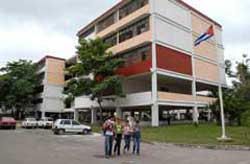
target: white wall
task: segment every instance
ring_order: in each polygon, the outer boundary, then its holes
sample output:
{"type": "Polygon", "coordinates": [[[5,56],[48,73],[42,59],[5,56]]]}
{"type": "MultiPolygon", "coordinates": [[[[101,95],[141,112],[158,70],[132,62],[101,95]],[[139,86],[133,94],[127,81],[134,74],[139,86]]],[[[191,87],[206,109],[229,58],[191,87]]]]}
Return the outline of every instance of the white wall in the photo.
{"type": "Polygon", "coordinates": [[[60,97],[60,99],[63,95],[62,93],[63,91],[63,86],[57,85],[52,85],[46,84],[45,83],[44,88],[43,96],[48,97],[60,97]]]}
{"type": "Polygon", "coordinates": [[[174,1],[175,0],[154,0],[154,7],[153,12],[158,14],[164,17],[185,27],[190,29],[191,27],[191,15],[190,11],[174,1]]]}
{"type": "Polygon", "coordinates": [[[221,84],[227,85],[225,84],[227,84],[226,81],[226,77],[225,68],[221,67],[219,68],[220,70],[220,80],[221,84]]]}
{"type": "Polygon", "coordinates": [[[41,110],[47,112],[54,112],[59,113],[63,111],[64,107],[63,99],[57,98],[51,98],[45,97],[43,100],[43,105],[41,110]]]}
{"type": "MultiPolygon", "coordinates": [[[[151,105],[152,101],[151,100],[151,92],[142,92],[140,93],[130,94],[125,97],[126,98],[121,98],[116,101],[117,102],[109,101],[105,101],[101,104],[105,107],[115,107],[119,105],[119,107],[125,107],[138,106],[151,105]]],[[[91,106],[96,107],[98,107],[98,103],[97,105],[96,101],[92,101],[88,98],[90,97],[83,96],[81,97],[77,97],[75,100],[75,108],[78,109],[90,108],[91,106]]]]}
{"type": "Polygon", "coordinates": [[[191,33],[179,28],[175,25],[169,23],[159,18],[156,18],[156,40],[173,47],[173,48],[177,48],[190,53],[192,52],[192,37],[191,33]]]}
{"type": "Polygon", "coordinates": [[[61,112],[64,108],[63,96],[62,92],[63,90],[63,86],[57,85],[50,85],[46,84],[44,85],[43,100],[42,109],[40,110],[47,112],[61,112]]]}
{"type": "Polygon", "coordinates": [[[224,64],[225,60],[224,62],[224,49],[219,47],[217,47],[217,52],[219,63],[224,64]]]}
{"type": "Polygon", "coordinates": [[[222,38],[222,33],[221,29],[220,29],[217,27],[215,27],[215,36],[216,42],[217,44],[222,46],[223,45],[222,38]]]}

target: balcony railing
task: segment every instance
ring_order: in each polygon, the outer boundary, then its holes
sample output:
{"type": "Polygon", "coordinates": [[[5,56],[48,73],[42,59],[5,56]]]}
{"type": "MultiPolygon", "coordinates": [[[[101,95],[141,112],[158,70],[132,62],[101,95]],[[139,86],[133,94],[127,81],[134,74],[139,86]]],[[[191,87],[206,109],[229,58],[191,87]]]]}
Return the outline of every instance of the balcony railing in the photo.
{"type": "Polygon", "coordinates": [[[195,101],[197,102],[196,103],[200,104],[207,105],[211,104],[217,100],[216,98],[202,96],[198,96],[197,95],[196,100],[195,99],[193,95],[184,94],[176,93],[162,92],[158,92],[158,96],[159,100],[164,101],[178,102],[183,103],[195,103],[195,101]]]}

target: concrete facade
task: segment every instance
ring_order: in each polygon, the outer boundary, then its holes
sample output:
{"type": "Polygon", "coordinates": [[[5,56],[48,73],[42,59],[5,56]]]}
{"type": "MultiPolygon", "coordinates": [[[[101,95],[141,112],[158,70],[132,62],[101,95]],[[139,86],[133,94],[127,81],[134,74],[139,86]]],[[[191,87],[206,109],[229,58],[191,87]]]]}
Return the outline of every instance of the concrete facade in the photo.
{"type": "MultiPolygon", "coordinates": [[[[222,26],[216,22],[182,1],[180,0],[141,0],[135,1],[123,0],[78,32],[78,37],[83,38],[94,38],[99,37],[106,41],[111,35],[117,40],[111,43],[114,45],[109,49],[114,55],[121,56],[128,56],[127,61],[129,63],[119,70],[118,73],[123,80],[123,84],[124,90],[127,96],[114,102],[104,102],[104,107],[116,109],[119,106],[119,112],[125,110],[129,109],[133,111],[140,107],[151,108],[151,126],[159,126],[159,114],[162,108],[181,109],[188,108],[193,110],[194,122],[198,121],[198,108],[204,108],[214,102],[217,98],[196,94],[201,91],[207,91],[213,88],[220,88],[226,86],[224,59],[224,51],[222,39],[222,26]],[[194,41],[212,25],[215,32],[214,37],[202,43],[198,46],[194,46],[194,41]],[[148,51],[142,53],[138,53],[137,49],[142,49],[148,45],[148,51]],[[90,28],[94,30],[89,32],[90,28]],[[103,20],[110,20],[106,22],[103,20]]],[[[90,107],[98,107],[96,102],[90,101],[88,97],[78,97],[75,101],[75,109],[90,109],[90,107]]]]}
{"type": "Polygon", "coordinates": [[[52,56],[45,56],[44,58],[40,60],[37,64],[40,69],[38,72],[39,74],[43,74],[43,80],[41,86],[42,90],[38,94],[36,98],[42,100],[35,104],[36,113],[37,112],[41,113],[36,117],[40,117],[51,116],[51,114],[57,115],[57,118],[64,110],[64,97],[63,97],[64,79],[65,59],[59,58],[52,56]]]}

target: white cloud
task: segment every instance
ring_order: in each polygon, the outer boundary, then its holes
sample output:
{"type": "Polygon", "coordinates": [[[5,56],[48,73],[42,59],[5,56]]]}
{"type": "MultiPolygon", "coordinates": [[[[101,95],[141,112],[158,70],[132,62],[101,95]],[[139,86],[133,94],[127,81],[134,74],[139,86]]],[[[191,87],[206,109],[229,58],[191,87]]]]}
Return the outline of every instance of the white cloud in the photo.
{"type": "MultiPolygon", "coordinates": [[[[0,66],[2,65],[7,61],[22,58],[37,60],[47,54],[68,58],[74,54],[77,39],[75,35],[78,30],[110,7],[119,0],[51,0],[9,0],[7,1],[1,1],[0,10],[0,66]]],[[[225,48],[225,58],[230,59],[239,60],[243,53],[250,53],[250,21],[248,21],[250,1],[228,0],[184,0],[188,3],[215,20],[222,24],[223,28],[223,35],[225,48]]]]}
{"type": "Polygon", "coordinates": [[[4,65],[7,61],[11,61],[21,59],[30,59],[36,61],[48,54],[65,58],[68,58],[75,54],[75,46],[77,42],[76,34],[79,29],[88,23],[97,16],[112,6],[116,0],[106,0],[102,2],[102,5],[97,5],[101,0],[94,0],[90,1],[86,0],[34,0],[9,0],[1,2],[0,9],[0,67],[4,65]]]}

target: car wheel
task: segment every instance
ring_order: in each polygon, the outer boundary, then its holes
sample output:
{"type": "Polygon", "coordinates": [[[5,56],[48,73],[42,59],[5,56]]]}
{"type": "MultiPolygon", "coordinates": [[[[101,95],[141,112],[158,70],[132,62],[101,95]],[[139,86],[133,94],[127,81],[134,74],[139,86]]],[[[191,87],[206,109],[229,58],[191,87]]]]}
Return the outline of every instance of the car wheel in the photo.
{"type": "Polygon", "coordinates": [[[88,134],[90,132],[86,129],[84,129],[83,132],[84,135],[88,134]]]}
{"type": "Polygon", "coordinates": [[[59,135],[64,135],[65,131],[64,129],[60,129],[58,132],[59,135]]]}

